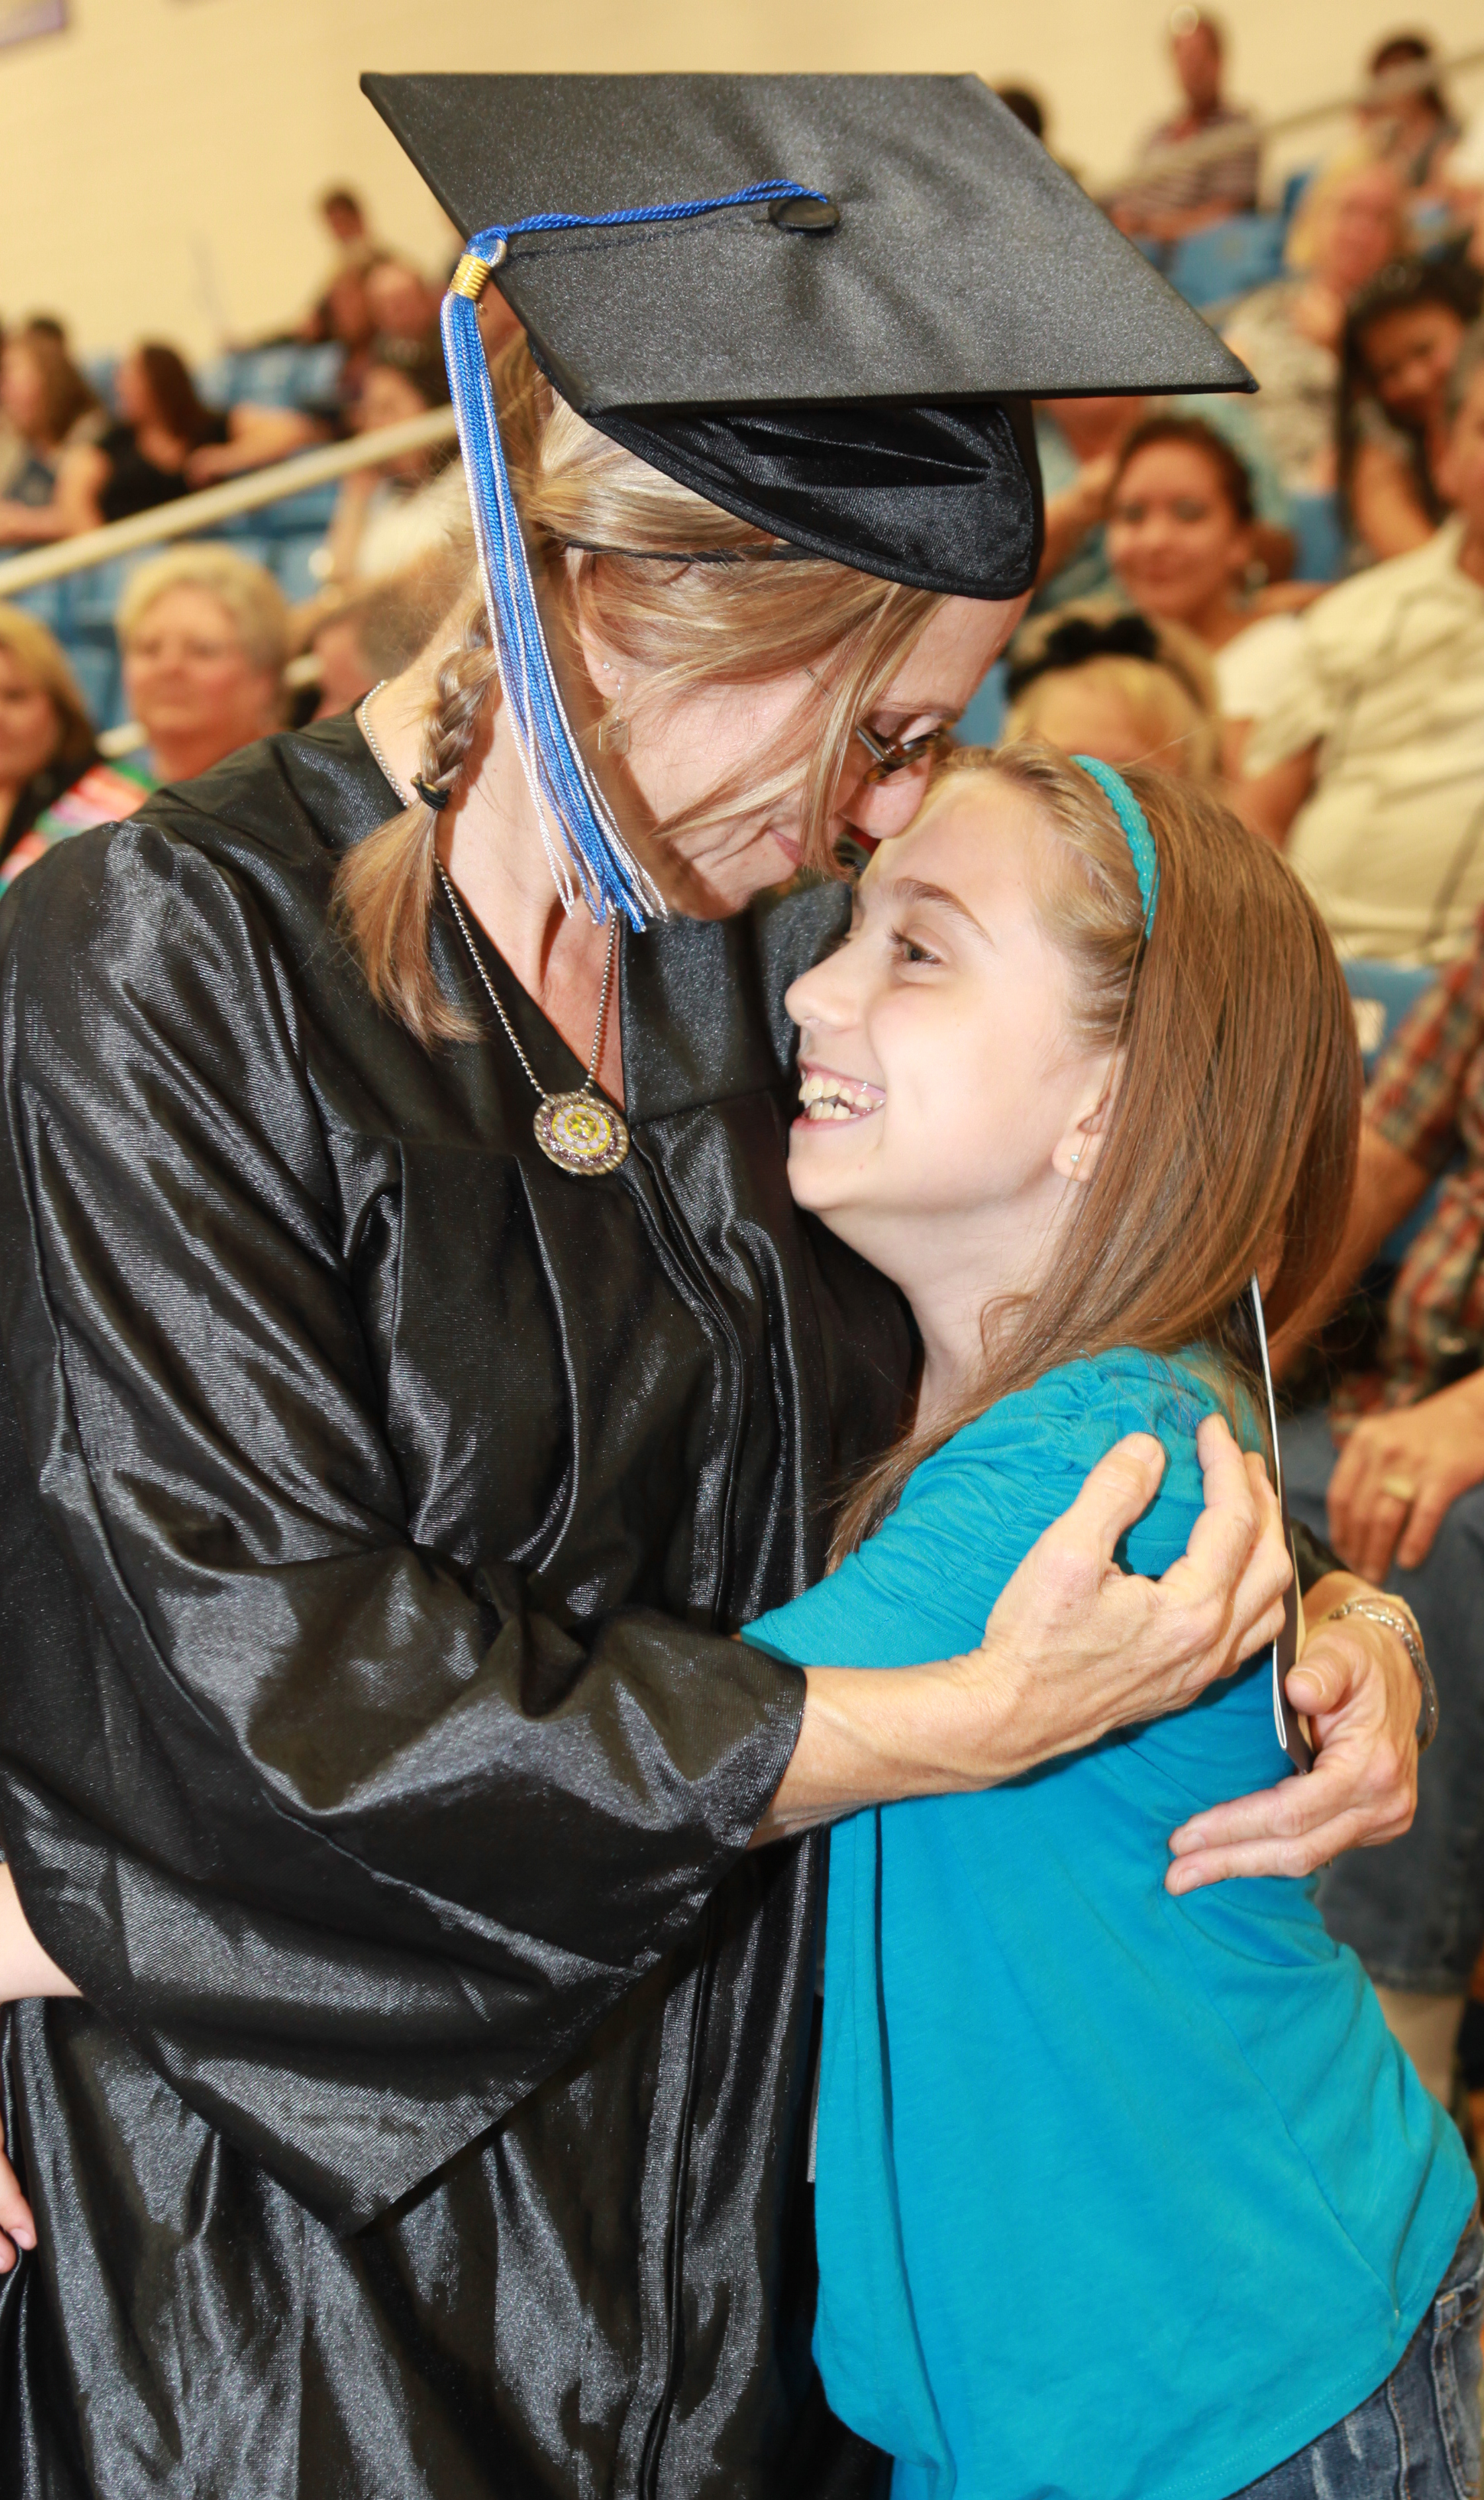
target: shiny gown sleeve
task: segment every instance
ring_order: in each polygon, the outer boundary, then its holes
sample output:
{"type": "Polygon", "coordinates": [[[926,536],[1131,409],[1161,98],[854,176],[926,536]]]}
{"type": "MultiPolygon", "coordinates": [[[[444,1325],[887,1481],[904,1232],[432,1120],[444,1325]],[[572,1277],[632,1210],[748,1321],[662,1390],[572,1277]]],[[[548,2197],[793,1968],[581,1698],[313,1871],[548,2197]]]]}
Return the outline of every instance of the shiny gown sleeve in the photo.
{"type": "Polygon", "coordinates": [[[80,837],[66,877],[20,880],[0,923],[5,1131],[0,1146],[0,1284],[7,1411],[0,1422],[0,1823],[34,1931],[89,1999],[122,2026],[183,2097],[343,2228],[364,2220],[428,2175],[552,2071],[694,1923],[775,1790],[798,1733],[803,1679],[754,1651],[636,1609],[582,1627],[534,1611],[520,1575],[503,1562],[465,1574],[414,1543],[347,1282],[332,1182],[292,987],[231,873],[140,822],[108,838],[80,837]]]}

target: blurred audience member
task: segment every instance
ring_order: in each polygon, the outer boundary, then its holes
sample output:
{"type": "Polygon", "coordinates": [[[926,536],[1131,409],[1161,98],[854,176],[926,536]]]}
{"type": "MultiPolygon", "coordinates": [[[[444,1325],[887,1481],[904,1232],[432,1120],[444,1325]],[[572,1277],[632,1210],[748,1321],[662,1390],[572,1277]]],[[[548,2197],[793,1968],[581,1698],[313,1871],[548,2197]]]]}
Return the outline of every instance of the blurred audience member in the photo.
{"type": "Polygon", "coordinates": [[[1450,381],[1439,476],[1456,514],[1418,550],[1377,566],[1325,595],[1301,622],[1279,698],[1252,731],[1238,798],[1248,822],[1288,847],[1344,953],[1423,964],[1451,961],[1467,946],[1484,897],[1484,324],[1469,333],[1450,381]]]}
{"type": "Polygon", "coordinates": [[[61,648],[44,625],[16,608],[0,605],[0,886],[8,880],[8,867],[42,813],[96,756],[92,726],[61,648]]]}
{"type": "MultiPolygon", "coordinates": [[[[1484,271],[1484,112],[1474,115],[1443,164],[1442,178],[1448,213],[1448,223],[1462,247],[1468,265],[1484,271]]],[[[1484,2034],[1484,2017],[1479,2025],[1484,2034]]]]}
{"type": "Polygon", "coordinates": [[[366,267],[365,283],[372,327],[379,344],[393,343],[419,350],[437,346],[441,296],[410,262],[383,254],[366,267]]]}
{"type": "Polygon", "coordinates": [[[81,831],[130,815],[159,784],[189,779],[282,724],[283,677],[289,644],[289,612],[278,584],[266,570],[223,546],[193,543],[142,564],[127,581],[116,615],[127,705],[143,739],[143,751],[116,765],[94,765],[34,822],[29,835],[0,871],[7,881],[55,843],[81,831]]]}
{"type": "Polygon", "coordinates": [[[1437,470],[1446,425],[1444,407],[1448,378],[1466,329],[1480,310],[1484,278],[1462,264],[1411,259],[1393,263],[1357,295],[1346,321],[1341,348],[1337,479],[1344,521],[1369,555],[1385,559],[1423,545],[1445,515],[1449,503],[1437,470]]]}
{"type": "Polygon", "coordinates": [[[363,268],[380,249],[372,233],[362,201],[354,191],[342,185],[325,190],[318,202],[319,214],[334,241],[338,268],[363,268]]]}
{"type": "MultiPolygon", "coordinates": [[[[1435,80],[1403,93],[1360,106],[1358,117],[1372,150],[1394,168],[1407,195],[1439,194],[1442,165],[1461,136],[1461,129],[1435,80]]],[[[1367,63],[1368,76],[1373,81],[1434,63],[1435,56],[1432,42],[1413,32],[1383,39],[1367,63]]]]}
{"type": "Polygon", "coordinates": [[[96,442],[65,455],[58,474],[57,500],[68,533],[114,522],[170,502],[218,478],[270,462],[310,440],[312,421],[299,411],[241,407],[223,414],[203,405],[181,357],[170,346],[148,343],[122,361],[115,386],[118,417],[96,442]]]}
{"type": "Polygon", "coordinates": [[[1226,440],[1250,476],[1257,513],[1254,553],[1272,580],[1285,577],[1294,561],[1288,498],[1250,407],[1237,398],[1172,397],[1162,399],[1101,396],[1041,401],[1036,404],[1035,426],[1045,499],[1045,535],[1035,604],[1039,611],[1105,593],[1114,587],[1104,529],[1108,497],[1123,446],[1132,433],[1153,415],[1197,416],[1226,440]]]}
{"type": "Polygon", "coordinates": [[[0,358],[0,403],[24,446],[25,457],[10,478],[0,509],[0,545],[11,547],[43,543],[67,535],[67,519],[57,500],[57,470],[65,452],[100,436],[107,421],[95,393],[58,342],[49,332],[30,326],[7,341],[0,358]]]}
{"type": "MultiPolygon", "coordinates": [[[[328,539],[328,584],[342,588],[390,576],[440,546],[463,513],[462,473],[451,437],[447,444],[407,453],[351,474],[341,486],[328,539]]],[[[356,411],[355,430],[367,433],[410,419],[448,403],[449,389],[440,345],[413,350],[384,341],[372,356],[356,411]]]]}
{"type": "Polygon", "coordinates": [[[1249,474],[1228,442],[1202,418],[1161,415],[1142,422],[1123,445],[1110,494],[1106,535],[1108,556],[1118,584],[1133,605],[1152,618],[1179,623],[1197,638],[1212,658],[1224,726],[1223,768],[1230,774],[1239,768],[1241,744],[1252,720],[1272,707],[1285,683],[1299,624],[1291,613],[1275,612],[1287,603],[1315,596],[1310,585],[1273,588],[1256,585],[1256,516],[1249,474]]]}
{"type": "Polygon", "coordinates": [[[1236,307],[1224,328],[1227,341],[1261,384],[1252,411],[1286,488],[1292,494],[1329,493],[1336,482],[1336,436],[1340,380],[1340,345],[1349,301],[1404,249],[1407,238],[1402,184],[1394,169],[1371,158],[1334,164],[1308,184],[1290,228],[1285,257],[1291,274],[1255,290],[1236,307]]]}
{"type": "Polygon", "coordinates": [[[1158,623],[1106,600],[1092,600],[1032,618],[1016,638],[1009,656],[1005,738],[1035,737],[1069,753],[1093,755],[1118,768],[1144,761],[1193,779],[1212,780],[1219,765],[1215,675],[1201,643],[1177,624],[1158,623]]]}
{"type": "Polygon", "coordinates": [[[415,659],[467,577],[467,545],[454,553],[451,543],[447,562],[433,559],[369,588],[322,617],[313,632],[310,645],[319,665],[317,720],[349,710],[380,682],[396,676],[415,659]]]}
{"type": "Polygon", "coordinates": [[[1138,158],[1149,178],[1117,197],[1109,212],[1125,233],[1165,245],[1256,206],[1260,156],[1251,114],[1223,101],[1224,33],[1217,19],[1204,10],[1184,6],[1175,9],[1171,23],[1171,58],[1183,100],[1180,110],[1147,136],[1138,158]],[[1159,174],[1159,158],[1169,148],[1230,132],[1236,144],[1228,150],[1159,174]]]}
{"type": "Polygon", "coordinates": [[[1021,85],[1011,84],[995,89],[998,97],[1032,135],[1044,144],[1046,123],[1045,110],[1041,100],[1031,90],[1021,85]]]}
{"type": "Polygon", "coordinates": [[[1368,1095],[1356,1189],[1344,1242],[1321,1292],[1274,1344],[1274,1360],[1284,1368],[1361,1279],[1392,1234],[1437,1184],[1436,1203],[1405,1251],[1387,1299],[1377,1367],[1342,1379],[1332,1404],[1299,1415],[1282,1432],[1286,1487],[1295,1513],[1330,1540],[1351,1569],[1402,1596],[1417,1614],[1442,1706],[1437,1742],[1422,1760],[1417,1817],[1408,1834],[1386,1849],[1338,1861],[1322,1880],[1321,1898],[1331,1930],[1353,1948],[1383,1993],[1392,2026],[1440,2098],[1450,2098],[1452,2054],[1471,1971],[1484,1940],[1484,919],[1468,951],[1411,1009],[1381,1058],[1368,1095]]]}

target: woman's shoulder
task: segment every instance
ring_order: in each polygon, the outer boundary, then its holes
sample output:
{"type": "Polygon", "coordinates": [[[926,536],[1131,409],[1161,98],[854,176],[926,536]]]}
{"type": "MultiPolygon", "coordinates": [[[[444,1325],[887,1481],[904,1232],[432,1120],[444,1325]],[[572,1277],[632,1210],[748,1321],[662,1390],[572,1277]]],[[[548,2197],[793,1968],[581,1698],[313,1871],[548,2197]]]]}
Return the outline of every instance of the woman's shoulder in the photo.
{"type": "Polygon", "coordinates": [[[59,839],[18,876],[0,906],[0,946],[12,984],[18,982],[39,1003],[56,989],[70,994],[105,966],[116,970],[129,956],[162,975],[169,967],[187,984],[200,982],[199,949],[206,949],[224,973],[226,958],[250,953],[262,978],[269,960],[322,956],[336,857],[389,813],[389,799],[355,731],[355,747],[339,721],[320,733],[280,734],[243,750],[193,781],[152,790],[133,813],[59,839]]]}

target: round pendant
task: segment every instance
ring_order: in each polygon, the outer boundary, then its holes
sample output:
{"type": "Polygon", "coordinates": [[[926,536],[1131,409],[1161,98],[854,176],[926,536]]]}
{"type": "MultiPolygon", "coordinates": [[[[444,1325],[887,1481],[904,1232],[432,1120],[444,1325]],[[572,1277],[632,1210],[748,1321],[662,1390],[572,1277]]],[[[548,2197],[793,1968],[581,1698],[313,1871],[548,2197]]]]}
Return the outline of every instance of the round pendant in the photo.
{"type": "Polygon", "coordinates": [[[586,1090],[544,1097],[534,1117],[536,1140],[545,1156],[565,1171],[577,1176],[598,1176],[614,1170],[626,1160],[630,1141],[626,1123],[614,1108],[596,1094],[586,1090]]]}

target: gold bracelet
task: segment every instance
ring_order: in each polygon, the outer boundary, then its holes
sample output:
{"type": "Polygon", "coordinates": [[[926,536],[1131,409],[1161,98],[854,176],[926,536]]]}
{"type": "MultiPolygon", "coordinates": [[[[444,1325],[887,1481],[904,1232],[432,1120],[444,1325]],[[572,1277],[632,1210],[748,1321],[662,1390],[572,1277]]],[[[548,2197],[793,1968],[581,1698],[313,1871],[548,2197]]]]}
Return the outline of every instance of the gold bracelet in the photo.
{"type": "Polygon", "coordinates": [[[1372,1598],[1353,1598],[1333,1608],[1322,1619],[1323,1623],[1337,1622],[1356,1614],[1393,1629],[1405,1648],[1418,1679],[1422,1694],[1422,1707],[1417,1734],[1419,1752],[1428,1750],[1438,1732],[1440,1710],[1435,1681],[1428,1661],[1421,1632],[1412,1611],[1402,1599],[1389,1595],[1372,1598]]]}

